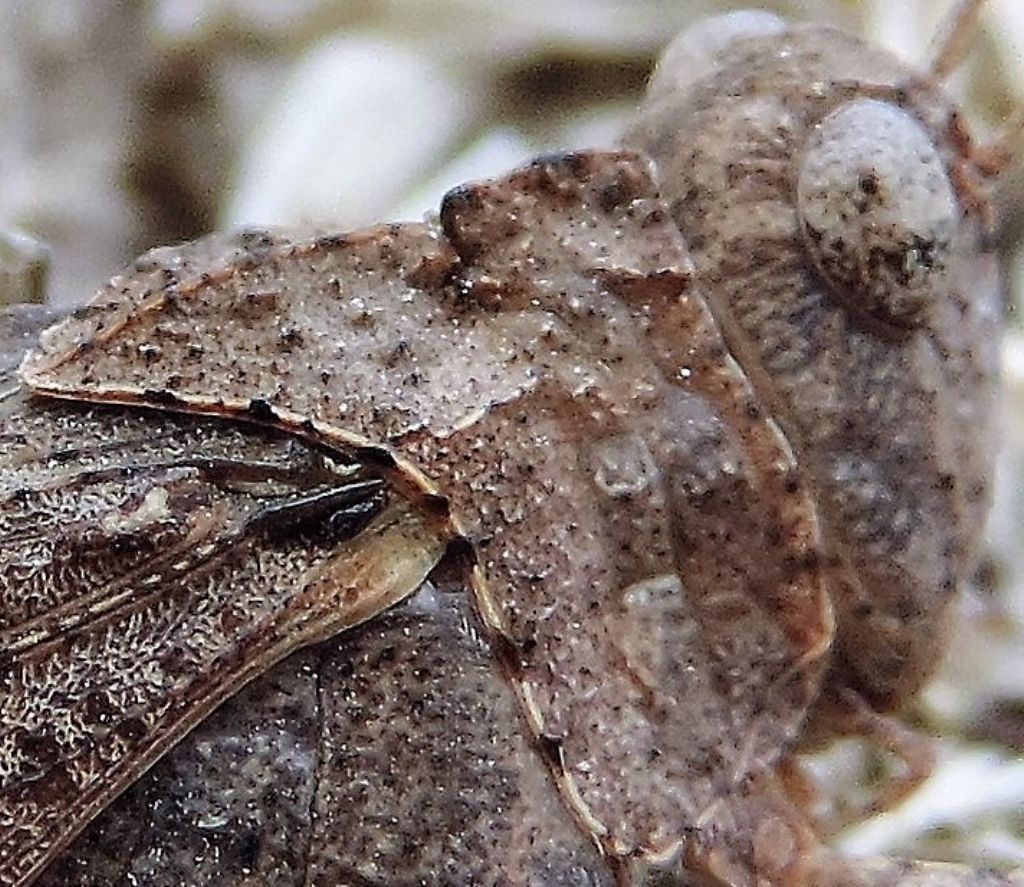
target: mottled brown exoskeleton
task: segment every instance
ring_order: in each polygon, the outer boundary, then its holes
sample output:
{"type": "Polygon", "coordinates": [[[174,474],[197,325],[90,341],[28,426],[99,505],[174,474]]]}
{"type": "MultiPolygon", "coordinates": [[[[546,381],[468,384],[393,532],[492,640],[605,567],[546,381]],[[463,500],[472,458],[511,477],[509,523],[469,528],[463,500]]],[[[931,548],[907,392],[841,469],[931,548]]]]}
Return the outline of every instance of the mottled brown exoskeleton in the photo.
{"type": "Polygon", "coordinates": [[[946,605],[969,569],[988,498],[1001,307],[980,166],[959,118],[937,81],[842,33],[754,13],[703,24],[673,45],[621,150],[549,156],[503,177],[451,190],[434,220],[302,240],[257,231],[149,253],[35,343],[42,321],[30,312],[4,314],[0,462],[0,883],[495,884],[1000,884],[1004,877],[949,867],[844,860],[822,847],[783,778],[794,752],[839,730],[884,735],[881,716],[915,692],[939,653],[946,605]]]}

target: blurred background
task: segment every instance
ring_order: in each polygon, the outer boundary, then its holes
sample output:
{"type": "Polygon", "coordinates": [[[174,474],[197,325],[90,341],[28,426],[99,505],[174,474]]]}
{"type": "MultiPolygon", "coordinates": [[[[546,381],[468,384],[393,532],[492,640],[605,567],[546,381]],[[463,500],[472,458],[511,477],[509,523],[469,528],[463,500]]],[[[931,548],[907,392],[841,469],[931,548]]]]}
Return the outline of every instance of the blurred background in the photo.
{"type": "MultiPolygon", "coordinates": [[[[500,172],[544,150],[609,146],[632,111],[659,50],[676,31],[704,15],[744,5],[723,0],[435,0],[0,0],[0,299],[46,299],[62,305],[84,300],[121,265],[149,247],[241,225],[305,225],[337,230],[385,220],[417,218],[436,207],[443,192],[462,181],[500,172]]],[[[1006,432],[986,559],[958,607],[946,665],[909,715],[917,727],[942,736],[936,773],[909,802],[881,817],[841,832],[839,842],[856,853],[890,853],[1005,867],[1024,864],[1024,350],[1016,306],[1024,295],[1024,163],[1002,181],[998,199],[1012,330],[1006,344],[1006,432]]],[[[1024,1],[990,0],[968,61],[951,82],[978,133],[990,133],[1024,97],[1024,1]]],[[[951,0],[781,0],[760,5],[795,18],[842,25],[914,62],[927,58],[929,42],[951,0]]],[[[843,743],[813,763],[826,789],[822,814],[840,819],[884,779],[890,762],[854,743],[843,743]]]]}

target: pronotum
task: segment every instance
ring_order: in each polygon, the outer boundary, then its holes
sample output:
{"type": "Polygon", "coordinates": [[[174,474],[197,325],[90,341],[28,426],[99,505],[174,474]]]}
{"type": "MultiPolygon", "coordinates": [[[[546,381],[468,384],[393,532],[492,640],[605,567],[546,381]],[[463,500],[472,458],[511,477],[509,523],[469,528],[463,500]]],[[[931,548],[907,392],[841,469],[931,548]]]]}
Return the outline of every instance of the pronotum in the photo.
{"type": "Polygon", "coordinates": [[[971,565],[989,490],[1000,315],[998,271],[989,250],[988,179],[1005,164],[1006,145],[976,148],[940,84],[961,44],[959,27],[923,73],[838,32],[751,12],[700,24],[671,45],[619,150],[547,156],[507,175],[453,189],[427,222],[299,238],[252,231],[145,254],[86,305],[49,329],[23,312],[4,315],[0,512],[0,883],[141,883],[1003,884],[1003,876],[954,868],[844,859],[823,846],[793,784],[793,754],[842,731],[879,737],[885,715],[915,693],[938,655],[947,605],[971,565]]]}

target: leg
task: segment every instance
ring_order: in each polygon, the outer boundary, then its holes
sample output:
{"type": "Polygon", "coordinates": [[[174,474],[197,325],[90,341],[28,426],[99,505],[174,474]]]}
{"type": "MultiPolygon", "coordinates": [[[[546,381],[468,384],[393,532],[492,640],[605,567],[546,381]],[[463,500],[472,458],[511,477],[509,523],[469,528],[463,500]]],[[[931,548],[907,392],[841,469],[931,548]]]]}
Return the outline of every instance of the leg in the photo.
{"type": "Polygon", "coordinates": [[[891,774],[881,792],[860,806],[841,815],[829,816],[820,812],[822,798],[815,781],[796,757],[789,758],[779,767],[778,775],[790,798],[817,822],[818,833],[827,836],[897,806],[931,775],[935,760],[934,746],[929,738],[907,727],[896,718],[876,712],[857,694],[849,690],[843,690],[831,696],[824,704],[816,719],[818,725],[826,729],[829,738],[849,737],[861,739],[888,753],[901,764],[900,772],[891,774]]]}
{"type": "Polygon", "coordinates": [[[1024,105],[1018,104],[1006,118],[997,134],[991,142],[977,147],[972,153],[973,166],[984,178],[996,178],[1019,158],[1024,150],[1024,105]]]}
{"type": "MultiPolygon", "coordinates": [[[[929,69],[932,81],[938,84],[944,82],[961,64],[978,29],[978,22],[986,0],[956,0],[933,40],[929,69]]],[[[995,178],[1020,156],[1024,139],[1024,107],[1018,106],[1007,117],[998,135],[988,144],[975,148],[971,155],[972,167],[984,178],[995,178]]]]}
{"type": "Polygon", "coordinates": [[[884,790],[846,825],[879,814],[901,803],[930,776],[935,764],[935,750],[931,739],[913,730],[894,717],[881,714],[871,709],[861,697],[851,691],[844,691],[842,700],[848,713],[850,734],[862,737],[893,756],[903,765],[903,773],[892,777],[884,790]]]}
{"type": "Polygon", "coordinates": [[[943,83],[961,63],[976,31],[978,22],[985,0],[957,0],[933,40],[929,68],[933,82],[943,83]]]}

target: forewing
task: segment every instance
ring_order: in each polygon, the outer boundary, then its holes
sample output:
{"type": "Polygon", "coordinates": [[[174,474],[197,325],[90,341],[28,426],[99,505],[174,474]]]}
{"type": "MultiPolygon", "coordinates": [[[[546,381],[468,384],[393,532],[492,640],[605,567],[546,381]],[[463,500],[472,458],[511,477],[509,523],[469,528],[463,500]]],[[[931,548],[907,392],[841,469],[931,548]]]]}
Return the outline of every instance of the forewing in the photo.
{"type": "Polygon", "coordinates": [[[832,629],[817,551],[815,515],[783,436],[758,408],[746,379],[731,360],[696,287],[681,240],[657,196],[644,160],[625,153],[544,159],[521,173],[448,195],[440,226],[395,226],[355,236],[275,243],[251,261],[236,259],[184,277],[140,300],[134,275],[117,284],[77,319],[51,333],[23,369],[29,384],[55,394],[214,412],[235,411],[316,431],[331,440],[386,444],[400,463],[449,498],[454,519],[474,544],[476,602],[517,694],[525,718],[574,814],[612,854],[671,855],[698,825],[703,809],[789,749],[817,687],[832,629]],[[273,311],[254,311],[264,298],[273,311]]]}
{"type": "Polygon", "coordinates": [[[382,482],[354,476],[344,457],[277,434],[214,421],[198,422],[150,413],[46,404],[0,384],[0,539],[0,883],[18,884],[29,878],[102,808],[220,701],[298,647],[322,639],[368,618],[414,591],[445,550],[450,533],[442,520],[396,496],[384,503],[382,482]]]}
{"type": "Polygon", "coordinates": [[[473,609],[464,571],[453,563],[437,573],[413,597],[365,625],[290,658],[220,708],[99,817],[43,877],[44,884],[86,887],[135,879],[150,884],[392,885],[504,883],[593,887],[613,884],[609,867],[563,805],[553,781],[521,725],[516,704],[473,609]]]}
{"type": "Polygon", "coordinates": [[[37,883],[49,887],[105,887],[112,884],[138,883],[153,887],[264,884],[287,887],[304,883],[313,794],[317,789],[317,760],[320,739],[317,658],[315,648],[295,653],[224,702],[117,798],[44,870],[37,883]]]}

